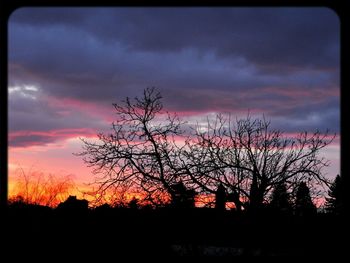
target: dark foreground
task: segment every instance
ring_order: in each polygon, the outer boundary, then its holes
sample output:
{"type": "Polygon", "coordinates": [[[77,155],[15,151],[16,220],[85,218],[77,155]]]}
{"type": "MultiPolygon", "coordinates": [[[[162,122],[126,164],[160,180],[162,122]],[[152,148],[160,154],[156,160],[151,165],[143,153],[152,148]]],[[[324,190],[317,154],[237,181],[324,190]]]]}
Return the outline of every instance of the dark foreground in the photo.
{"type": "Polygon", "coordinates": [[[290,257],[294,256],[323,257],[335,257],[346,256],[347,252],[342,239],[345,234],[345,222],[339,218],[325,214],[320,214],[309,217],[299,217],[275,215],[238,215],[231,211],[218,212],[213,209],[202,209],[184,210],[166,209],[152,210],[112,209],[96,211],[89,210],[81,211],[59,211],[50,209],[46,207],[24,207],[20,208],[7,208],[6,213],[2,213],[2,222],[3,230],[1,236],[5,242],[2,246],[2,256],[8,254],[12,263],[23,257],[37,259],[41,258],[49,262],[62,259],[67,260],[78,258],[80,263],[83,259],[99,258],[101,262],[126,262],[120,259],[147,258],[163,259],[165,263],[170,259],[187,257],[206,258],[233,258],[249,256],[277,256],[290,257]]]}

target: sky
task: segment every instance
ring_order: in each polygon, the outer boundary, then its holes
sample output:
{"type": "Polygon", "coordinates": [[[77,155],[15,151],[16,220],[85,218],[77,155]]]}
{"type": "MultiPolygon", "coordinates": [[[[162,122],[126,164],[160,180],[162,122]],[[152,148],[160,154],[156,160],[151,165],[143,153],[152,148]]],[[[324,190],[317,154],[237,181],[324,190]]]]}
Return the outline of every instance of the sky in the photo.
{"type": "MultiPolygon", "coordinates": [[[[94,138],[98,132],[109,132],[115,117],[112,104],[127,97],[141,96],[144,88],[154,86],[162,93],[165,111],[176,112],[185,119],[199,121],[220,112],[229,112],[235,116],[246,116],[248,112],[257,117],[264,115],[271,120],[272,126],[288,134],[304,131],[328,130],[339,135],[340,129],[340,25],[336,13],[326,8],[236,8],[232,7],[190,8],[57,8],[20,8],[11,15],[8,25],[9,52],[8,57],[9,82],[8,87],[8,107],[9,121],[8,142],[9,192],[20,167],[27,171],[33,169],[62,176],[71,175],[81,189],[94,180],[91,171],[75,153],[81,151],[82,144],[78,138],[94,138]]],[[[332,162],[325,171],[332,179],[340,170],[340,149],[339,136],[321,153],[332,162]]]]}

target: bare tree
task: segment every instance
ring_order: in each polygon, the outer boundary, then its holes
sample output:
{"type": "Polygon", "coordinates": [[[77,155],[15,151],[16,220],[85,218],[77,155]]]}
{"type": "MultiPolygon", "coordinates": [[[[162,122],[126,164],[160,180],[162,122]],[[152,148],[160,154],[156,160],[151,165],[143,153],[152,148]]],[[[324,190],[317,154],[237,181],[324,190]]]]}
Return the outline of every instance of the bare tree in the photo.
{"type": "Polygon", "coordinates": [[[323,185],[329,183],[322,173],[322,169],[330,163],[319,155],[320,150],[332,142],[333,138],[326,133],[322,134],[318,131],[312,134],[304,132],[294,136],[286,136],[279,130],[271,129],[270,122],[265,119],[252,119],[249,115],[245,118],[232,121],[230,116],[218,115],[214,121],[208,119],[206,128],[194,128],[194,134],[185,137],[185,133],[181,129],[183,124],[176,115],[171,115],[163,110],[160,93],[153,88],[144,89],[143,97],[132,100],[128,98],[120,104],[113,104],[117,115],[117,120],[112,125],[112,134],[99,133],[97,142],[92,142],[82,139],[83,145],[83,151],[78,153],[88,165],[94,167],[94,173],[102,175],[95,180],[98,185],[97,193],[101,196],[110,189],[126,186],[135,191],[148,193],[145,199],[157,204],[162,203],[165,199],[172,200],[178,197],[177,185],[182,184],[186,189],[214,195],[219,185],[225,187],[227,195],[227,200],[234,202],[238,210],[247,205],[253,209],[260,207],[269,196],[274,187],[283,183],[289,188],[293,188],[302,181],[323,185]],[[182,136],[185,140],[185,145],[180,145],[176,140],[176,136],[182,136]]]}
{"type": "Polygon", "coordinates": [[[294,136],[286,136],[279,130],[271,129],[270,122],[265,119],[252,119],[249,115],[244,119],[237,119],[234,123],[229,116],[218,115],[214,122],[209,121],[206,130],[196,128],[195,139],[188,139],[185,155],[190,177],[194,183],[199,185],[204,191],[213,193],[219,184],[225,186],[231,194],[231,199],[239,210],[245,202],[253,209],[260,207],[271,192],[272,188],[283,183],[290,187],[294,187],[302,181],[311,181],[315,184],[329,184],[328,180],[322,173],[322,169],[329,165],[329,161],[319,156],[320,150],[332,142],[335,135],[330,137],[327,131],[324,135],[317,131],[312,134],[304,132],[294,136]]]}
{"type": "Polygon", "coordinates": [[[56,176],[52,174],[46,174],[42,172],[34,171],[30,170],[26,173],[21,167],[18,171],[19,173],[16,180],[15,189],[14,193],[9,197],[10,202],[19,201],[29,204],[43,205],[53,207],[57,206],[61,202],[65,200],[69,196],[69,192],[74,188],[74,183],[71,176],[56,176]]]}
{"type": "Polygon", "coordinates": [[[82,139],[83,145],[83,151],[77,154],[84,157],[83,159],[89,166],[94,167],[94,173],[102,175],[95,181],[99,185],[98,192],[102,194],[112,187],[118,187],[127,183],[129,186],[147,193],[147,199],[156,204],[162,201],[175,196],[175,190],[172,186],[181,181],[180,169],[177,168],[177,157],[179,153],[179,149],[175,142],[175,137],[183,134],[180,129],[181,123],[178,117],[163,111],[163,106],[161,102],[161,95],[153,88],[148,88],[144,90],[142,99],[137,97],[133,100],[127,98],[119,104],[113,104],[118,119],[112,125],[112,134],[98,134],[98,142],[92,142],[82,139]]]}

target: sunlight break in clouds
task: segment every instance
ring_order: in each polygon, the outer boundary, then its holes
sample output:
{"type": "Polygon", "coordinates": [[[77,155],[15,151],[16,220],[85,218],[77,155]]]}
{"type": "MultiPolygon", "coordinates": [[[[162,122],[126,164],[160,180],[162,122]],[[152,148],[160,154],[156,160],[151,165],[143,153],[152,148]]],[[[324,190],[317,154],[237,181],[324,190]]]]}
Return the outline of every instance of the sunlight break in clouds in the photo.
{"type": "Polygon", "coordinates": [[[37,93],[39,89],[37,87],[29,85],[30,86],[25,85],[23,86],[11,86],[8,88],[8,92],[10,96],[15,93],[18,93],[19,95],[24,97],[27,98],[35,100],[36,98],[36,93],[37,93]]]}

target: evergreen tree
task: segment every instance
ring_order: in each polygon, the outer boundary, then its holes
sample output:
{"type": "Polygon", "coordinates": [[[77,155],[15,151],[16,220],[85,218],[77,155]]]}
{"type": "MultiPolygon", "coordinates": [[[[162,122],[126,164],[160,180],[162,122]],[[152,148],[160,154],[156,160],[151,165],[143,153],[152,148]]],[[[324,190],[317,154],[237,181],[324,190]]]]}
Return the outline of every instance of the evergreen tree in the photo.
{"type": "Polygon", "coordinates": [[[316,213],[316,208],[312,201],[309,188],[305,182],[301,182],[298,187],[296,194],[295,205],[295,214],[301,216],[307,216],[312,215],[316,213]]]}
{"type": "Polygon", "coordinates": [[[171,205],[174,207],[179,208],[194,208],[195,206],[195,198],[196,192],[192,189],[187,189],[183,182],[180,182],[173,185],[172,184],[173,197],[171,201],[171,205]]]}
{"type": "Polygon", "coordinates": [[[219,210],[225,210],[226,202],[227,200],[226,195],[226,191],[225,187],[221,184],[220,184],[217,189],[215,193],[215,208],[219,210]]]}
{"type": "Polygon", "coordinates": [[[327,202],[326,204],[326,208],[329,213],[338,214],[336,215],[344,214],[344,209],[345,191],[344,186],[343,177],[339,175],[337,175],[334,181],[330,187],[328,192],[329,198],[326,198],[327,202]]]}
{"type": "Polygon", "coordinates": [[[138,199],[137,199],[134,197],[133,197],[128,204],[128,208],[133,209],[137,209],[139,208],[138,199]]]}
{"type": "Polygon", "coordinates": [[[276,212],[286,213],[290,213],[292,210],[292,206],[291,206],[289,193],[287,191],[286,185],[283,183],[276,185],[272,194],[272,198],[270,203],[270,207],[276,212]]]}

